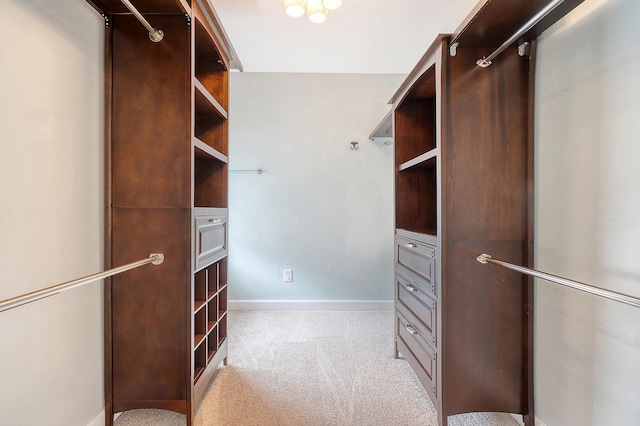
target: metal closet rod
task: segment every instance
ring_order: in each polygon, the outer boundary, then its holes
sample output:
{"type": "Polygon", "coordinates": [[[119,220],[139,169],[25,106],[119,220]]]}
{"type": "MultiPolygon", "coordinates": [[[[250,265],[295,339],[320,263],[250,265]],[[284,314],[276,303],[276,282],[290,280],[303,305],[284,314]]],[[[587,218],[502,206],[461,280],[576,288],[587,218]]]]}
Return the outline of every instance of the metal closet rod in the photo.
{"type": "Polygon", "coordinates": [[[624,294],[607,290],[597,287],[576,281],[553,275],[547,273],[513,264],[492,258],[489,254],[481,254],[475,259],[479,262],[485,264],[489,263],[501,266],[521,273],[575,289],[616,301],[635,307],[640,308],[640,299],[624,294]]]}
{"type": "Polygon", "coordinates": [[[30,303],[43,298],[57,294],[63,291],[96,281],[151,263],[155,265],[161,264],[164,260],[164,255],[161,253],[152,253],[148,258],[104,271],[102,272],[50,287],[9,299],[0,302],[0,312],[1,312],[30,303]]]}
{"type": "Polygon", "coordinates": [[[164,35],[163,31],[157,29],[152,26],[132,4],[129,0],[120,0],[131,12],[138,20],[149,32],[149,37],[151,41],[155,42],[159,42],[163,39],[164,35]]]}
{"type": "Polygon", "coordinates": [[[259,175],[266,171],[258,167],[258,169],[239,169],[229,170],[229,172],[254,172],[258,174],[259,175]]]}
{"type": "Polygon", "coordinates": [[[505,50],[543,19],[558,6],[566,0],[553,0],[542,9],[526,23],[496,50],[486,58],[479,59],[476,63],[479,66],[485,68],[491,65],[493,59],[505,50]]]}

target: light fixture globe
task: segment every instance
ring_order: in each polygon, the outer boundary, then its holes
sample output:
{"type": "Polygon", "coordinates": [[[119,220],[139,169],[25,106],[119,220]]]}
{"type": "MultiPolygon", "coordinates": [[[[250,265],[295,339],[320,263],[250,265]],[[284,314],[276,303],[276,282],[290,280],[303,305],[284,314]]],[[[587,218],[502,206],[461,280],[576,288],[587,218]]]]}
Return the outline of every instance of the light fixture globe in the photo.
{"type": "Polygon", "coordinates": [[[310,21],[314,23],[321,23],[325,21],[327,17],[328,11],[323,5],[323,0],[307,0],[307,10],[308,16],[310,21]]]}
{"type": "Polygon", "coordinates": [[[323,5],[326,9],[331,10],[333,10],[339,8],[342,4],[342,0],[323,0],[323,5]]]}
{"type": "Polygon", "coordinates": [[[289,16],[294,17],[299,17],[305,14],[305,0],[284,0],[284,4],[286,12],[289,16]]]}

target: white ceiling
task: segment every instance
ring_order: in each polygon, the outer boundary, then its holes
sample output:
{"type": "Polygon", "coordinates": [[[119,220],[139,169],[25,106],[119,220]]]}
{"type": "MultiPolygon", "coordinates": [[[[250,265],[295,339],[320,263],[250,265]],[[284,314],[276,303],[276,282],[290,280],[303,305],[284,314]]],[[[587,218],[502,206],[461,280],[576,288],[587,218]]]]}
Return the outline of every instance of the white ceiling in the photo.
{"type": "Polygon", "coordinates": [[[285,14],[283,0],[211,0],[234,47],[246,72],[303,72],[326,73],[398,73],[405,74],[410,71],[438,34],[452,32],[479,0],[343,0],[343,6],[330,12],[328,18],[323,24],[312,24],[307,17],[292,18],[285,14]]]}

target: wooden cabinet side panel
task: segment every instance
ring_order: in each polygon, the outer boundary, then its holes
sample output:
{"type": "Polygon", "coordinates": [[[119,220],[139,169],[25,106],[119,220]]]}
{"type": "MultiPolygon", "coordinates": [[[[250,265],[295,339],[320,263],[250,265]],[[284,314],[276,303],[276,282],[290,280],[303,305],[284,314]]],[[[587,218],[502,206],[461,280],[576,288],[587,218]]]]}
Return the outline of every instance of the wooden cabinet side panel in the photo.
{"type": "Polygon", "coordinates": [[[138,400],[186,400],[189,375],[185,373],[185,365],[190,365],[190,312],[187,308],[190,304],[190,235],[187,231],[191,220],[190,209],[113,208],[113,264],[123,264],[146,257],[152,252],[162,252],[165,256],[164,262],[159,266],[149,265],[114,276],[111,294],[112,317],[112,388],[114,401],[138,400]]]}
{"type": "Polygon", "coordinates": [[[528,88],[528,60],[517,55],[514,48],[507,49],[488,69],[477,66],[475,61],[489,52],[481,49],[459,49],[456,56],[449,58],[446,70],[448,85],[444,90],[447,121],[443,138],[443,167],[446,178],[446,203],[443,213],[447,220],[446,241],[498,240],[524,240],[526,231],[527,191],[528,88]]]}
{"type": "Polygon", "coordinates": [[[526,260],[522,242],[455,242],[445,244],[447,263],[443,267],[447,273],[445,304],[447,308],[443,323],[446,346],[442,348],[443,364],[443,379],[446,383],[444,398],[446,407],[446,415],[476,411],[525,413],[527,401],[523,394],[523,373],[526,369],[523,349],[527,344],[526,327],[520,326],[526,321],[523,306],[526,299],[526,281],[521,274],[507,269],[479,264],[474,258],[481,253],[491,253],[497,258],[520,265],[526,260]]]}
{"type": "Polygon", "coordinates": [[[144,28],[134,17],[115,15],[113,19],[113,49],[112,177],[113,187],[112,200],[114,207],[188,207],[191,201],[191,158],[190,49],[190,29],[184,17],[179,15],[154,16],[154,24],[163,29],[165,36],[161,43],[151,43],[144,28]]]}

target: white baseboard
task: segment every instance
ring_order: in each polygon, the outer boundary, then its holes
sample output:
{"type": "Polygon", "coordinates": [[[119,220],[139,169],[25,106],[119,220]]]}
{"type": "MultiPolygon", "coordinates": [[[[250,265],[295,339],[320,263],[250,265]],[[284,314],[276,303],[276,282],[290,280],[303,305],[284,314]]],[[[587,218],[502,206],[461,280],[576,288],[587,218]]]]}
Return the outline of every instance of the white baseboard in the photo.
{"type": "Polygon", "coordinates": [[[99,413],[98,413],[87,426],[104,426],[105,424],[105,411],[104,409],[99,413]]]}
{"type": "MultiPolygon", "coordinates": [[[[522,420],[522,415],[512,414],[511,415],[518,424],[518,425],[523,426],[524,426],[524,424],[522,420]]],[[[537,415],[535,418],[535,426],[547,426],[537,415]]]]}
{"type": "MultiPolygon", "coordinates": [[[[86,426],[104,426],[105,424],[106,417],[106,413],[104,409],[86,426]]],[[[114,421],[122,414],[120,411],[119,413],[115,413],[114,417],[114,421]]]]}
{"type": "Polygon", "coordinates": [[[394,300],[228,300],[228,309],[232,311],[318,311],[326,310],[337,311],[373,311],[388,310],[390,311],[394,309],[394,300]]]}

